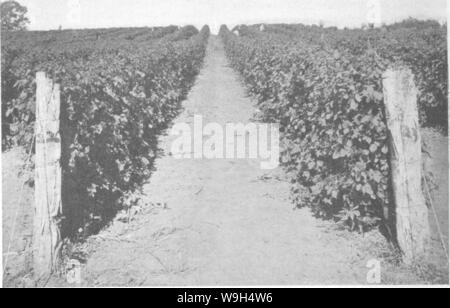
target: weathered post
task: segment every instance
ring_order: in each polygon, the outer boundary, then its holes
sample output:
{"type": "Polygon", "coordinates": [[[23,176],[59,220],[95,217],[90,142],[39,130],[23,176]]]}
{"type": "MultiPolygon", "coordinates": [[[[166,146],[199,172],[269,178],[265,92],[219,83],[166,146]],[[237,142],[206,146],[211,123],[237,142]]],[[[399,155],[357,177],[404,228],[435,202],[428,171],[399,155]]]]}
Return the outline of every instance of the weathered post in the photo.
{"type": "Polygon", "coordinates": [[[404,263],[410,264],[424,256],[430,235],[430,230],[428,218],[428,211],[422,189],[422,148],[417,101],[417,89],[414,83],[414,77],[411,71],[405,68],[387,70],[383,77],[384,102],[386,109],[387,123],[390,134],[390,154],[392,179],[396,213],[396,219],[397,239],[404,256],[404,263]]]}
{"type": "Polygon", "coordinates": [[[61,167],[60,163],[61,153],[60,122],[60,89],[59,85],[55,84],[42,72],[38,72],[36,76],[36,126],[35,130],[36,134],[35,177],[35,210],[33,240],[33,255],[34,271],[37,279],[48,277],[56,268],[60,254],[61,242],[59,220],[62,208],[61,199],[61,167]]]}

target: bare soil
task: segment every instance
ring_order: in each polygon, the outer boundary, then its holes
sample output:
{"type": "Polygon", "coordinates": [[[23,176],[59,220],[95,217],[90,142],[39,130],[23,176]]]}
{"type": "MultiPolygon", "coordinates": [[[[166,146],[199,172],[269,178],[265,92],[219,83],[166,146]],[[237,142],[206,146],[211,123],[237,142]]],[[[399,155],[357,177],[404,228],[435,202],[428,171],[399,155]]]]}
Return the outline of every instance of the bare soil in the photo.
{"type": "Polygon", "coordinates": [[[34,196],[33,189],[28,185],[24,183],[30,176],[30,172],[24,168],[25,161],[27,161],[27,155],[25,150],[21,148],[16,148],[8,152],[2,154],[2,216],[3,236],[2,240],[3,254],[3,285],[10,287],[26,287],[32,285],[31,261],[32,255],[31,247],[32,241],[32,228],[34,212],[33,208],[34,200],[34,196]]]}

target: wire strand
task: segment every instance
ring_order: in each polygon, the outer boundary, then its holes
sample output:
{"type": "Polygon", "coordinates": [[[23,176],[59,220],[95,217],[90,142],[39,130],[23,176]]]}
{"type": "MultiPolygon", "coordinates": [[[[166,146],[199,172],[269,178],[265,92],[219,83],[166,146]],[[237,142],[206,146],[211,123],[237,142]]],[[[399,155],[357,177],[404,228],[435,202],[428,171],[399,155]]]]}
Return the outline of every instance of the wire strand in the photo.
{"type": "Polygon", "coordinates": [[[424,177],[425,187],[433,214],[434,218],[436,222],[438,232],[440,239],[441,244],[444,251],[448,261],[449,259],[449,255],[445,242],[444,237],[445,237],[440,226],[440,224],[435,206],[431,195],[431,191],[429,187],[428,180],[424,175],[424,177]]]}

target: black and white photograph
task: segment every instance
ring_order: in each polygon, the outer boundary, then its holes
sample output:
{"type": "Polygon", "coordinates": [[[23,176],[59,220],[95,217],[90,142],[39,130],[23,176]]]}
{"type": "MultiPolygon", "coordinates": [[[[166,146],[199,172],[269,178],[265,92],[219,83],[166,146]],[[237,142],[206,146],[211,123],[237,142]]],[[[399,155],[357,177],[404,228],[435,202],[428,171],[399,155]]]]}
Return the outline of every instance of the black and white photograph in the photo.
{"type": "Polygon", "coordinates": [[[1,216],[2,288],[171,288],[172,295],[163,297],[168,304],[277,304],[284,298],[272,288],[339,287],[360,288],[449,287],[449,222],[448,53],[448,0],[1,0],[1,216]]]}

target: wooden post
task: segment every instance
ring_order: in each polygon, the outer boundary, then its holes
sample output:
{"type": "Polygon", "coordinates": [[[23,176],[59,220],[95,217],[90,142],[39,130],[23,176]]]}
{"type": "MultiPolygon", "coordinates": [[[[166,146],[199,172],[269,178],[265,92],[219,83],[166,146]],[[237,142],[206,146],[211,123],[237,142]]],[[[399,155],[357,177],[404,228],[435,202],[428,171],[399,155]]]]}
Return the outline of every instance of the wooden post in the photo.
{"type": "Polygon", "coordinates": [[[42,71],[36,74],[36,83],[37,87],[36,96],[36,129],[35,182],[35,210],[33,240],[33,258],[35,278],[40,279],[48,277],[56,268],[59,258],[61,243],[59,220],[62,211],[61,194],[61,167],[60,163],[61,153],[60,122],[60,89],[59,85],[53,83],[42,71]]]}
{"type": "Polygon", "coordinates": [[[430,237],[430,230],[428,218],[428,211],[422,189],[422,160],[421,140],[417,99],[418,92],[414,82],[414,76],[407,67],[394,70],[389,70],[383,75],[384,101],[386,108],[387,123],[390,134],[390,154],[392,179],[396,213],[396,226],[398,243],[403,253],[405,264],[411,264],[419,260],[425,255],[426,247],[430,237]]]}

